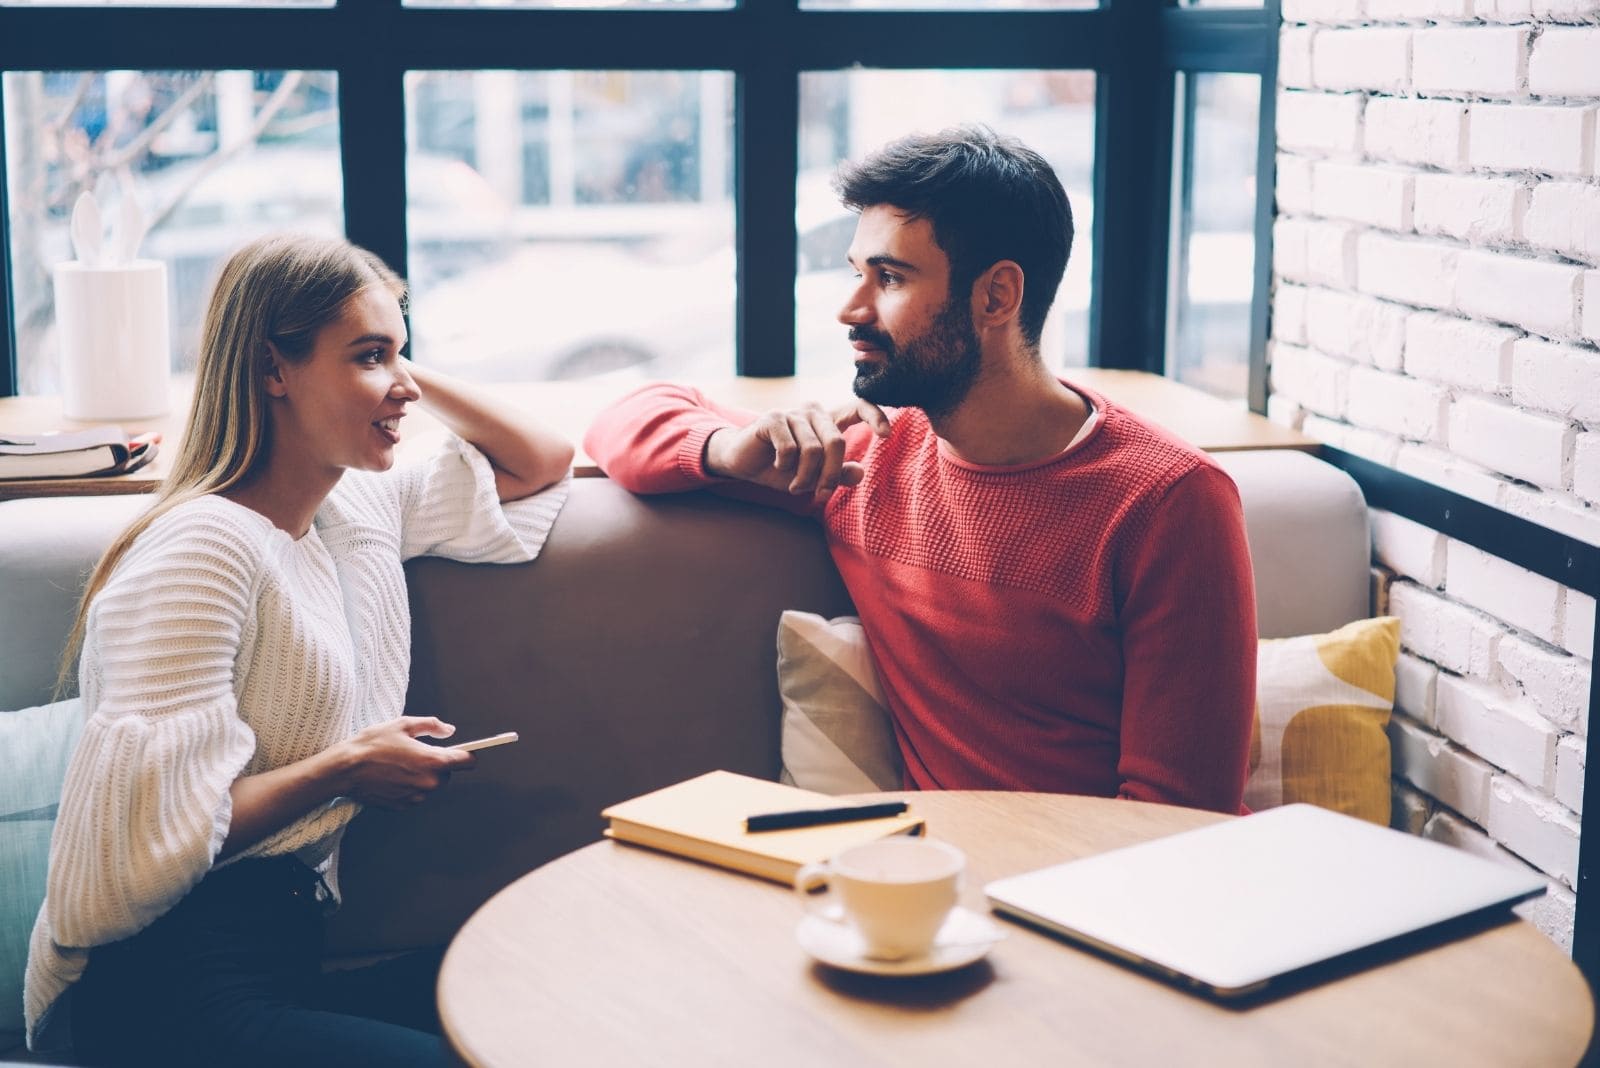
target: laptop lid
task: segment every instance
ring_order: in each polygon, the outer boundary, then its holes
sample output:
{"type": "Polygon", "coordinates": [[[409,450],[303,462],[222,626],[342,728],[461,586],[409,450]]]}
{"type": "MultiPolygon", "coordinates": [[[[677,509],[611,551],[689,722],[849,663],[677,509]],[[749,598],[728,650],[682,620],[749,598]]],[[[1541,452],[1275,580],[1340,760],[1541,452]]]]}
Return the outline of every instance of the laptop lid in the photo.
{"type": "Polygon", "coordinates": [[[1507,906],[1545,892],[1546,881],[1535,873],[1496,863],[1454,848],[1306,804],[1294,804],[992,882],[984,888],[992,908],[1135,964],[1164,978],[1222,998],[1254,994],[1291,972],[1486,909],[1507,906]]]}

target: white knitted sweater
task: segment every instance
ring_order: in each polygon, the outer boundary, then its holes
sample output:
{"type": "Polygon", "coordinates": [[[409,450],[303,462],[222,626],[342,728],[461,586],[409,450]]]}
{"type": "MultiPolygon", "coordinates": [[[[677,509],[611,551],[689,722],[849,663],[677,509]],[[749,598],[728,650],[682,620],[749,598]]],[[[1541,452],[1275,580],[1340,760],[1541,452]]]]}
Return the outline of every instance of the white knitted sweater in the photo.
{"type": "MultiPolygon", "coordinates": [[[[311,530],[296,541],[253,510],[212,494],[187,503],[159,518],[134,542],[90,607],[80,669],[86,726],[69,765],[51,845],[46,897],[31,937],[24,1001],[30,1047],[59,997],[83,974],[91,947],[128,938],[171,908],[212,868],[231,821],[231,785],[237,777],[289,765],[402,712],[410,672],[410,616],[402,560],[427,553],[470,562],[510,563],[531,560],[539,551],[568,491],[566,481],[526,500],[499,505],[490,464],[474,447],[455,439],[427,463],[379,474],[347,472],[319,510],[311,530]]],[[[229,860],[293,853],[336,883],[336,846],[358,804],[342,798],[321,806],[229,860]]]]}

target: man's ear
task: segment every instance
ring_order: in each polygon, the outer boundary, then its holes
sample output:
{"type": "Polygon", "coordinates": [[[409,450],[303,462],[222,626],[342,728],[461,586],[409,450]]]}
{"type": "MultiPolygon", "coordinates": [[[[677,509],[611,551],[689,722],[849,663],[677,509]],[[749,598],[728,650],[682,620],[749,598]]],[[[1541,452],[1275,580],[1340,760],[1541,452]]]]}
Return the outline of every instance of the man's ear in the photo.
{"type": "Polygon", "coordinates": [[[974,326],[979,330],[1002,325],[1018,317],[1024,293],[1024,279],[1022,269],[1015,261],[1001,260],[980,275],[974,287],[974,301],[973,314],[974,326]]]}
{"type": "Polygon", "coordinates": [[[271,340],[265,342],[262,363],[262,370],[265,390],[269,396],[281,398],[287,394],[287,388],[282,371],[285,360],[271,340]]]}

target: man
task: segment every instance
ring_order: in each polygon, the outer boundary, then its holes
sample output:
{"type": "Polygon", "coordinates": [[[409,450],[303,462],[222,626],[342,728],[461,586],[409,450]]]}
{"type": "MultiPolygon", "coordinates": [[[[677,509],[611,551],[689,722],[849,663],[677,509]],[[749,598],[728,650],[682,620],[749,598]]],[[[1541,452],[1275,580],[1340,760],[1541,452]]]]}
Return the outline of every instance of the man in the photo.
{"type": "Polygon", "coordinates": [[[907,784],[919,788],[1016,789],[1115,796],[1239,812],[1246,773],[1254,703],[1255,628],[1253,587],[1238,495],[1230,479],[1203,454],[1092,391],[1058,380],[1040,358],[1040,334],[1069,254],[1073,227],[1067,197],[1046,161],[1020,143],[977,127],[903,139],[837,174],[835,189],[860,218],[848,258],[859,276],[839,315],[856,353],[855,402],[831,414],[816,406],[754,418],[678,386],[647,386],[602,413],[586,437],[586,449],[613,478],[637,493],[709,488],[815,515],[823,522],[835,561],[860,614],[905,760],[907,784]]]}

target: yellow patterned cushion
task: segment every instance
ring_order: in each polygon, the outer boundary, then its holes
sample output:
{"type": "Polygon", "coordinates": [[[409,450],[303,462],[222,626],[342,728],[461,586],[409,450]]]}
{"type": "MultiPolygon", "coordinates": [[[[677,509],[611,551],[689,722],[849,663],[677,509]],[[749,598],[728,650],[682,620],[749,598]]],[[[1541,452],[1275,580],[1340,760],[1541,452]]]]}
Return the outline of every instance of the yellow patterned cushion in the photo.
{"type": "Polygon", "coordinates": [[[1399,620],[1392,616],[1356,621],[1328,634],[1262,641],[1259,646],[1256,721],[1250,756],[1250,772],[1243,801],[1254,811],[1295,802],[1307,802],[1387,826],[1390,821],[1390,750],[1385,730],[1394,703],[1396,662],[1399,650],[1399,620]]]}

